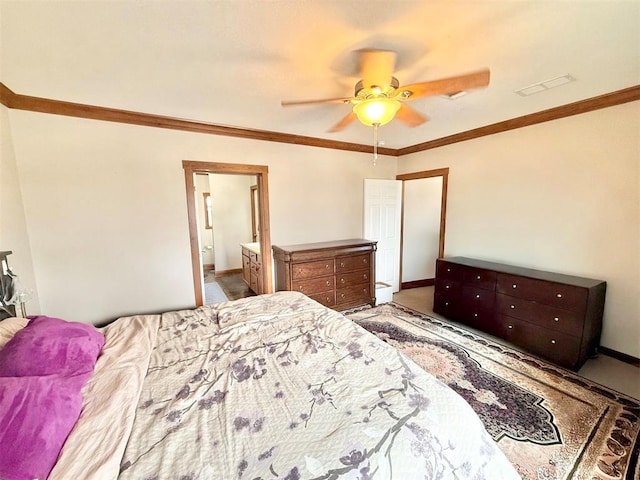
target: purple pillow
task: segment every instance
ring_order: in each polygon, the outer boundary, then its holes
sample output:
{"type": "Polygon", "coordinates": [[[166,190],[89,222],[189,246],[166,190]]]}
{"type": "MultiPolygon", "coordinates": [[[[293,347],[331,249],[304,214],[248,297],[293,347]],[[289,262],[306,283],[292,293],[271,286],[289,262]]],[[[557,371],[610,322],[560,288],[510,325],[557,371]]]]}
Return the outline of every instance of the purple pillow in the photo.
{"type": "Polygon", "coordinates": [[[30,317],[28,325],[17,333],[0,351],[0,376],[25,376],[58,374],[69,375],[93,370],[95,363],[104,343],[104,336],[91,325],[74,322],[68,322],[60,319],[43,316],[30,317]]]}
{"type": "Polygon", "coordinates": [[[65,441],[80,415],[82,400],[81,390],[92,374],[98,356],[104,343],[104,337],[93,326],[45,317],[35,317],[25,328],[18,332],[0,352],[0,478],[4,480],[17,480],[46,479],[54,465],[65,441]]]}

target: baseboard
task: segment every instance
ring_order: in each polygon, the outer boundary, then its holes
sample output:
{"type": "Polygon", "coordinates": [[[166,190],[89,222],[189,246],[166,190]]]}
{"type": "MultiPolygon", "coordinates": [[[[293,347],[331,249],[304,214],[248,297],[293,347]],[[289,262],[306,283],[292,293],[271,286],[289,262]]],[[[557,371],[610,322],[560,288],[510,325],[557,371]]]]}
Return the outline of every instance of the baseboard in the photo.
{"type": "Polygon", "coordinates": [[[401,285],[401,289],[406,289],[417,288],[436,285],[435,284],[435,279],[422,279],[424,280],[419,280],[407,282],[402,282],[401,285]]]}
{"type": "Polygon", "coordinates": [[[598,352],[621,361],[632,365],[640,368],[640,359],[630,355],[602,346],[598,347],[598,352]]]}
{"type": "Polygon", "coordinates": [[[215,272],[215,277],[221,277],[238,273],[242,273],[242,268],[238,268],[236,269],[224,270],[215,272]]]}

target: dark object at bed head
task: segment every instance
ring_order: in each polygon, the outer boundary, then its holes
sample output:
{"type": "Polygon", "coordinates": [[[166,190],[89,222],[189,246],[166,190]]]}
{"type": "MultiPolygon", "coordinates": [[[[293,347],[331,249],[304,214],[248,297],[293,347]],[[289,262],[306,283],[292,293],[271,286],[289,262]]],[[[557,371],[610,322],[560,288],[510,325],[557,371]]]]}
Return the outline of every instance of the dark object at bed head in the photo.
{"type": "MultiPolygon", "coordinates": [[[[12,294],[13,284],[11,277],[5,274],[4,271],[0,263],[0,303],[0,320],[6,318],[15,316],[15,305],[5,305],[4,302],[5,299],[11,298],[12,294]]],[[[0,251],[0,262],[7,262],[7,269],[8,267],[7,256],[11,254],[11,251],[0,251]]]]}

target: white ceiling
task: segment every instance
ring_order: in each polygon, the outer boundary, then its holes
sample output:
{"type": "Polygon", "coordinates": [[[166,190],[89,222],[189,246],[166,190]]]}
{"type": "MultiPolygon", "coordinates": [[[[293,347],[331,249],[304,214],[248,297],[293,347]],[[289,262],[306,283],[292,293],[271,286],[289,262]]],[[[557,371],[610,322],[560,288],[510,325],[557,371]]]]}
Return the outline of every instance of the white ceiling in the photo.
{"type": "Polygon", "coordinates": [[[540,0],[411,1],[309,0],[162,1],[136,0],[102,1],[0,1],[1,39],[0,81],[16,93],[247,128],[275,131],[366,144],[372,143],[372,129],[355,122],[340,133],[327,134],[327,129],[349,112],[349,106],[340,104],[282,108],[279,101],[349,96],[358,77],[353,51],[363,48],[391,49],[398,53],[396,75],[401,85],[451,76],[489,67],[492,75],[489,87],[452,100],[438,96],[411,101],[409,105],[430,117],[430,121],[412,130],[396,120],[380,129],[380,137],[386,147],[399,148],[640,84],[640,1],[540,0]],[[526,98],[513,91],[566,73],[576,77],[576,81],[526,98]]]}

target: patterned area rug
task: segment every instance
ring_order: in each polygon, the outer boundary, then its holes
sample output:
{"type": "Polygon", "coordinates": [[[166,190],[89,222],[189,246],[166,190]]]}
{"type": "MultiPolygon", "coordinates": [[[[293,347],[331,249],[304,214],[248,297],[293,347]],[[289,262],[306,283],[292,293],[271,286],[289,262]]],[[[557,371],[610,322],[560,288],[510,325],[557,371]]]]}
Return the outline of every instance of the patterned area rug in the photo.
{"type": "Polygon", "coordinates": [[[589,381],[571,372],[458,327],[393,303],[372,308],[365,306],[343,312],[346,316],[395,347],[466,399],[482,420],[488,431],[525,480],[573,479],[590,480],[640,480],[639,456],[640,401],[589,381]]]}

